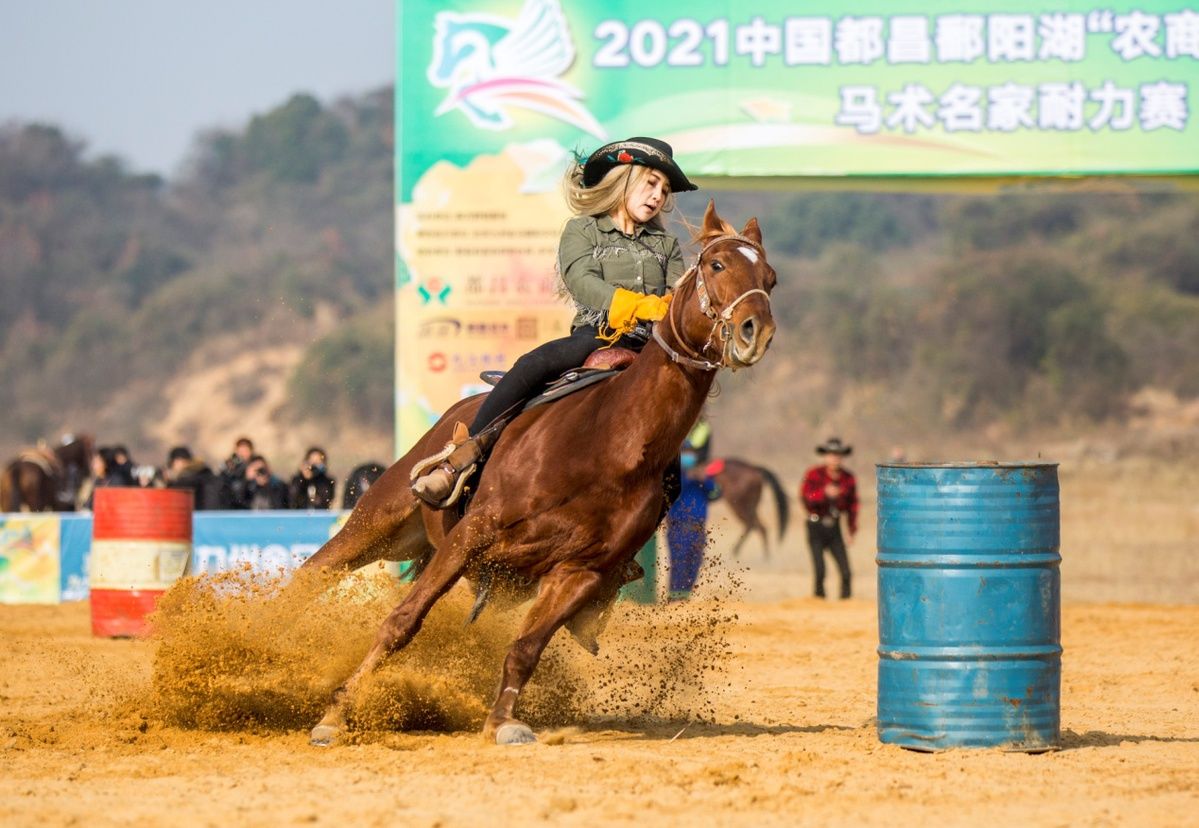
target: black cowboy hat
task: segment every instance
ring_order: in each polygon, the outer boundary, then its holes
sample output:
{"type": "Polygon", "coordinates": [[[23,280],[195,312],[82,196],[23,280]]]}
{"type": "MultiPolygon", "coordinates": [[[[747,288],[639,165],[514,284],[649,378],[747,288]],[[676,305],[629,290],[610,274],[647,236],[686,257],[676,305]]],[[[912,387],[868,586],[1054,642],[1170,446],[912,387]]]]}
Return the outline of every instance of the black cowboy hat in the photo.
{"type": "Polygon", "coordinates": [[[818,454],[837,454],[842,456],[846,456],[852,453],[852,446],[846,445],[837,437],[831,437],[815,449],[818,454]]]}
{"type": "Polygon", "coordinates": [[[634,137],[623,141],[614,142],[601,147],[591,154],[584,163],[583,186],[589,188],[599,183],[608,171],[621,164],[638,164],[658,170],[666,175],[673,192],[694,191],[699,187],[692,183],[674,161],[671,145],[663,141],[647,137],[634,137]]]}

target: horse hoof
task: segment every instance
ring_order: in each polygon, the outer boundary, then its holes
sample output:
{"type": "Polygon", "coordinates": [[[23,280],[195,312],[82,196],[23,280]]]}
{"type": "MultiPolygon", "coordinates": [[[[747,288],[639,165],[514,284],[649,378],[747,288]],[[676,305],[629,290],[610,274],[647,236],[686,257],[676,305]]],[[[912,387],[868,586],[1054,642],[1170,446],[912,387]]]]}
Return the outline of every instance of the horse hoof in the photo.
{"type": "Polygon", "coordinates": [[[533,731],[526,725],[522,723],[507,723],[498,728],[495,735],[495,741],[497,745],[517,745],[533,743],[537,741],[533,731]]]}
{"type": "Polygon", "coordinates": [[[310,732],[310,746],[328,747],[335,744],[339,735],[339,729],[330,725],[318,725],[310,732]]]}

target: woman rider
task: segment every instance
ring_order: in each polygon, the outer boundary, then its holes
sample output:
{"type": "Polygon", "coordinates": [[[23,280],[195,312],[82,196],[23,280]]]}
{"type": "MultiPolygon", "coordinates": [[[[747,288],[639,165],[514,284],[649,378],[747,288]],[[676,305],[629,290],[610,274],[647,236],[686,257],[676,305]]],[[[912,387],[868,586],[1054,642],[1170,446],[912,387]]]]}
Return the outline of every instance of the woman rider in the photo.
{"type": "Polygon", "coordinates": [[[647,324],[664,318],[670,301],[667,293],[684,271],[680,242],[665,230],[660,214],[674,209],[673,192],[697,190],[674,161],[670,145],[654,138],[636,137],[601,147],[567,172],[564,193],[574,216],[564,227],[558,250],[558,271],[577,309],[570,336],[547,342],[519,358],[487,397],[466,434],[461,428],[446,450],[417,464],[412,491],[429,505],[443,509],[457,500],[460,476],[469,474],[497,439],[501,427],[529,399],[564,372],[581,365],[594,350],[612,344],[639,351],[651,335],[647,324]]]}

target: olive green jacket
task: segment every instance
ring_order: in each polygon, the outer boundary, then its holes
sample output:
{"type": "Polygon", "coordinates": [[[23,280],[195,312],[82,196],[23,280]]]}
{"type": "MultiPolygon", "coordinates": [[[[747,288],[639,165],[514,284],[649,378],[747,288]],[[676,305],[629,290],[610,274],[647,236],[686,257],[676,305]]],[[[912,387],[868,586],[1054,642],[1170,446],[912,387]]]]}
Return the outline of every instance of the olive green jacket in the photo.
{"type": "Polygon", "coordinates": [[[568,221],[561,237],[558,254],[558,269],[564,284],[578,310],[571,328],[586,324],[597,325],[606,324],[608,310],[617,287],[643,294],[664,295],[668,288],[672,288],[684,271],[683,257],[678,240],[667,232],[642,225],[637,226],[632,237],[624,235],[608,216],[579,216],[568,221]]]}

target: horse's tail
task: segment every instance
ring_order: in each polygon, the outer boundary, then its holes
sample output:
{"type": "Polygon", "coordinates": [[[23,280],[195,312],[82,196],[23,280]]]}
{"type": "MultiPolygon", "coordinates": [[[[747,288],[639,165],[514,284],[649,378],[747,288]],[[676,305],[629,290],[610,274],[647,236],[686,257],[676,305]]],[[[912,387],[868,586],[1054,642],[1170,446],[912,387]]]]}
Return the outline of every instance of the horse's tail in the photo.
{"type": "Polygon", "coordinates": [[[778,533],[779,541],[783,538],[789,522],[789,501],[786,494],[777,477],[770,470],[760,466],[757,468],[762,477],[770,487],[774,495],[777,509],[779,529],[778,533]]]}

